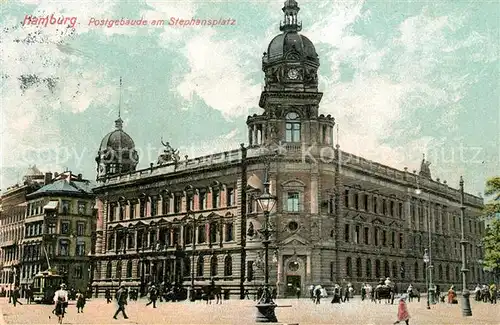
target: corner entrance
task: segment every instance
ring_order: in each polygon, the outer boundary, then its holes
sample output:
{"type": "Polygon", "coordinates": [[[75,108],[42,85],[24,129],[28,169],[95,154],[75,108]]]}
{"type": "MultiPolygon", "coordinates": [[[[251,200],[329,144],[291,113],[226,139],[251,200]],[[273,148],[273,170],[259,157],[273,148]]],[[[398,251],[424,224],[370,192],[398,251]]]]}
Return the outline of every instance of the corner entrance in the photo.
{"type": "Polygon", "coordinates": [[[301,289],[301,294],[303,295],[301,284],[301,276],[295,275],[287,275],[286,280],[286,296],[289,297],[295,297],[296,295],[296,289],[297,287],[301,289]]]}

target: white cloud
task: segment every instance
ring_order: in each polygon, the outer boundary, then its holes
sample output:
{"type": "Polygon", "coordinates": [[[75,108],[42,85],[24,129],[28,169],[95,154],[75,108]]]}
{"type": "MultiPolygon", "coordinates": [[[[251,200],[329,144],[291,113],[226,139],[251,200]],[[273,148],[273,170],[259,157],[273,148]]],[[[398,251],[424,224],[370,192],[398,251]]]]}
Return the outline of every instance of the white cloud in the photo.
{"type": "Polygon", "coordinates": [[[228,151],[237,149],[241,148],[237,142],[238,137],[241,133],[240,127],[231,131],[216,138],[198,143],[194,143],[189,146],[185,146],[178,148],[182,158],[186,155],[190,158],[199,157],[206,155],[228,151]]]}
{"type": "Polygon", "coordinates": [[[246,66],[239,64],[245,53],[244,45],[235,40],[221,41],[212,39],[217,32],[213,29],[200,29],[200,33],[188,41],[186,47],[181,50],[188,60],[190,71],[183,78],[177,89],[185,100],[191,101],[195,95],[200,97],[207,105],[220,112],[227,118],[247,115],[250,108],[255,107],[258,100],[261,89],[260,83],[252,83],[249,75],[255,71],[248,71],[246,66]]]}

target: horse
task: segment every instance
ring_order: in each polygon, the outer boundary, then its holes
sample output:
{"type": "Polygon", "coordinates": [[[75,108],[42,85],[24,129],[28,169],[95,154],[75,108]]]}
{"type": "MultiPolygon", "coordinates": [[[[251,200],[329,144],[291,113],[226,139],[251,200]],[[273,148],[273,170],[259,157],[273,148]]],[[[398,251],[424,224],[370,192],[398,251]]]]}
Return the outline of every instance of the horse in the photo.
{"type": "Polygon", "coordinates": [[[417,298],[418,302],[420,302],[420,291],[417,289],[411,288],[413,289],[411,289],[407,291],[409,303],[410,302],[414,299],[412,298],[417,298]]]}

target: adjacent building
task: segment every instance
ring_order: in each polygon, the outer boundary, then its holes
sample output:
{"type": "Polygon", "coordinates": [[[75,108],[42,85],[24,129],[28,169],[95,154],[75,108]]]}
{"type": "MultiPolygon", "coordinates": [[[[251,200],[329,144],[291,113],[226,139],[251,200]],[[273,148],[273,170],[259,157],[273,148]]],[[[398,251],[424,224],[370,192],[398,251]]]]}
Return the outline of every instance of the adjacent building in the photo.
{"type": "Polygon", "coordinates": [[[0,257],[0,291],[7,294],[15,286],[20,284],[20,273],[22,261],[22,241],[24,237],[24,224],[27,208],[27,200],[26,196],[42,187],[46,181],[45,175],[35,166],[30,166],[23,177],[22,182],[6,189],[1,196],[2,207],[0,213],[0,257]]]}
{"type": "MultiPolygon", "coordinates": [[[[272,39],[261,59],[265,77],[264,86],[259,103],[263,113],[247,117],[248,142],[233,150],[201,157],[181,159],[179,153],[166,142],[164,153],[148,168],[137,170],[138,157],[133,139],[123,130],[123,121],[118,117],[115,130],[105,136],[100,145],[96,159],[98,185],[95,189],[98,216],[93,285],[100,292],[122,284],[143,289],[147,283],[177,283],[185,287],[207,285],[212,279],[232,294],[242,297],[246,289],[254,290],[264,281],[262,237],[258,234],[265,218],[255,202],[261,192],[264,170],[268,170],[271,193],[277,196],[278,202],[271,214],[272,237],[270,247],[270,277],[280,296],[293,295],[298,286],[304,292],[311,283],[329,286],[350,282],[358,286],[364,282],[374,283],[381,277],[390,277],[400,285],[425,287],[426,269],[423,261],[424,249],[430,249],[435,283],[443,287],[461,283],[460,234],[460,192],[443,181],[432,178],[428,160],[422,159],[419,172],[392,168],[343,151],[333,143],[334,117],[321,114],[320,104],[323,93],[318,90],[319,59],[313,43],[301,33],[302,25],[298,20],[299,8],[295,0],[287,0],[283,8],[284,18],[280,25],[281,33],[272,39]]],[[[484,224],[478,218],[483,205],[482,198],[465,193],[465,227],[469,282],[482,282],[485,276],[481,266],[482,249],[480,239],[484,232],[484,224]]]]}
{"type": "Polygon", "coordinates": [[[52,268],[65,277],[68,287],[84,291],[88,289],[90,269],[89,257],[92,245],[92,235],[95,231],[94,197],[91,182],[82,178],[82,174],[74,175],[70,170],[60,174],[48,175],[50,182],[36,191],[27,195],[27,207],[24,221],[20,275],[20,284],[26,285],[32,282],[34,274],[52,268]]]}

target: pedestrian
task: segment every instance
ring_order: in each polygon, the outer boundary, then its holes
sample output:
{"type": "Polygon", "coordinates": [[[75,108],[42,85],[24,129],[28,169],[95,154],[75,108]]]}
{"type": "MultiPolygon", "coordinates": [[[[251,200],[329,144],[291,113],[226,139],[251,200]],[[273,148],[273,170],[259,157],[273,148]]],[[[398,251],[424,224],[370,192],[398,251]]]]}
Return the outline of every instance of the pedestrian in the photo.
{"type": "Polygon", "coordinates": [[[105,291],[105,297],[107,301],[107,305],[108,304],[112,302],[112,298],[111,293],[109,288],[108,287],[105,291]]]}
{"type": "Polygon", "coordinates": [[[409,325],[409,319],[410,317],[406,303],[406,295],[402,295],[399,301],[397,317],[397,321],[394,322],[394,324],[397,324],[403,321],[407,324],[405,325],[409,325]]]}
{"type": "Polygon", "coordinates": [[[18,287],[16,286],[12,292],[12,302],[15,307],[17,303],[21,305],[24,305],[18,300],[20,297],[20,292],[18,287]]]}
{"type": "Polygon", "coordinates": [[[363,283],[361,287],[361,297],[362,301],[364,301],[366,297],[366,287],[364,283],[363,283]]]}
{"type": "Polygon", "coordinates": [[[312,283],[309,287],[309,291],[311,300],[314,301],[314,289],[315,287],[312,283]]]}
{"type": "Polygon", "coordinates": [[[493,281],[489,287],[490,297],[491,304],[496,304],[497,302],[497,288],[495,283],[493,281]]]}
{"type": "Polygon", "coordinates": [[[158,298],[158,292],[154,284],[150,287],[149,294],[149,299],[150,301],[145,305],[148,306],[151,304],[153,304],[153,308],[156,308],[156,302],[158,298]]]}
{"type": "Polygon", "coordinates": [[[125,310],[125,306],[127,305],[128,292],[125,286],[121,285],[119,289],[116,293],[115,298],[117,302],[118,307],[113,317],[115,320],[120,312],[122,312],[124,319],[128,319],[128,315],[127,317],[125,310]]]}
{"type": "Polygon", "coordinates": [[[245,296],[249,301],[250,299],[249,294],[249,290],[247,289],[245,289],[245,293],[244,291],[245,296]]]}
{"type": "Polygon", "coordinates": [[[321,294],[321,286],[317,286],[319,287],[316,287],[315,292],[314,290],[315,296],[315,304],[320,304],[321,294]]]}
{"type": "Polygon", "coordinates": [[[215,287],[216,303],[217,304],[222,304],[222,290],[220,285],[218,285],[215,287]]]}
{"type": "Polygon", "coordinates": [[[29,285],[26,290],[26,302],[27,304],[31,304],[31,303],[33,299],[33,292],[31,286],[29,285]]]}
{"type": "Polygon", "coordinates": [[[76,301],[77,313],[83,313],[83,309],[85,305],[86,301],[86,299],[83,293],[79,290],[78,290],[76,294],[76,301]]]}
{"type": "Polygon", "coordinates": [[[454,285],[452,285],[448,291],[448,303],[451,304],[457,304],[458,302],[456,298],[456,294],[454,290],[454,285]]]}
{"type": "Polygon", "coordinates": [[[58,315],[58,323],[61,324],[64,317],[65,311],[68,305],[68,301],[69,299],[65,284],[61,284],[60,288],[59,290],[55,292],[54,299],[55,307],[53,311],[53,312],[57,317],[58,315]]]}
{"type": "Polygon", "coordinates": [[[347,301],[348,303],[349,299],[349,289],[348,287],[344,287],[344,297],[343,301],[345,302],[347,301]]]}
{"type": "Polygon", "coordinates": [[[297,287],[296,289],[296,293],[297,299],[300,299],[301,293],[301,291],[300,287],[297,287]]]}

